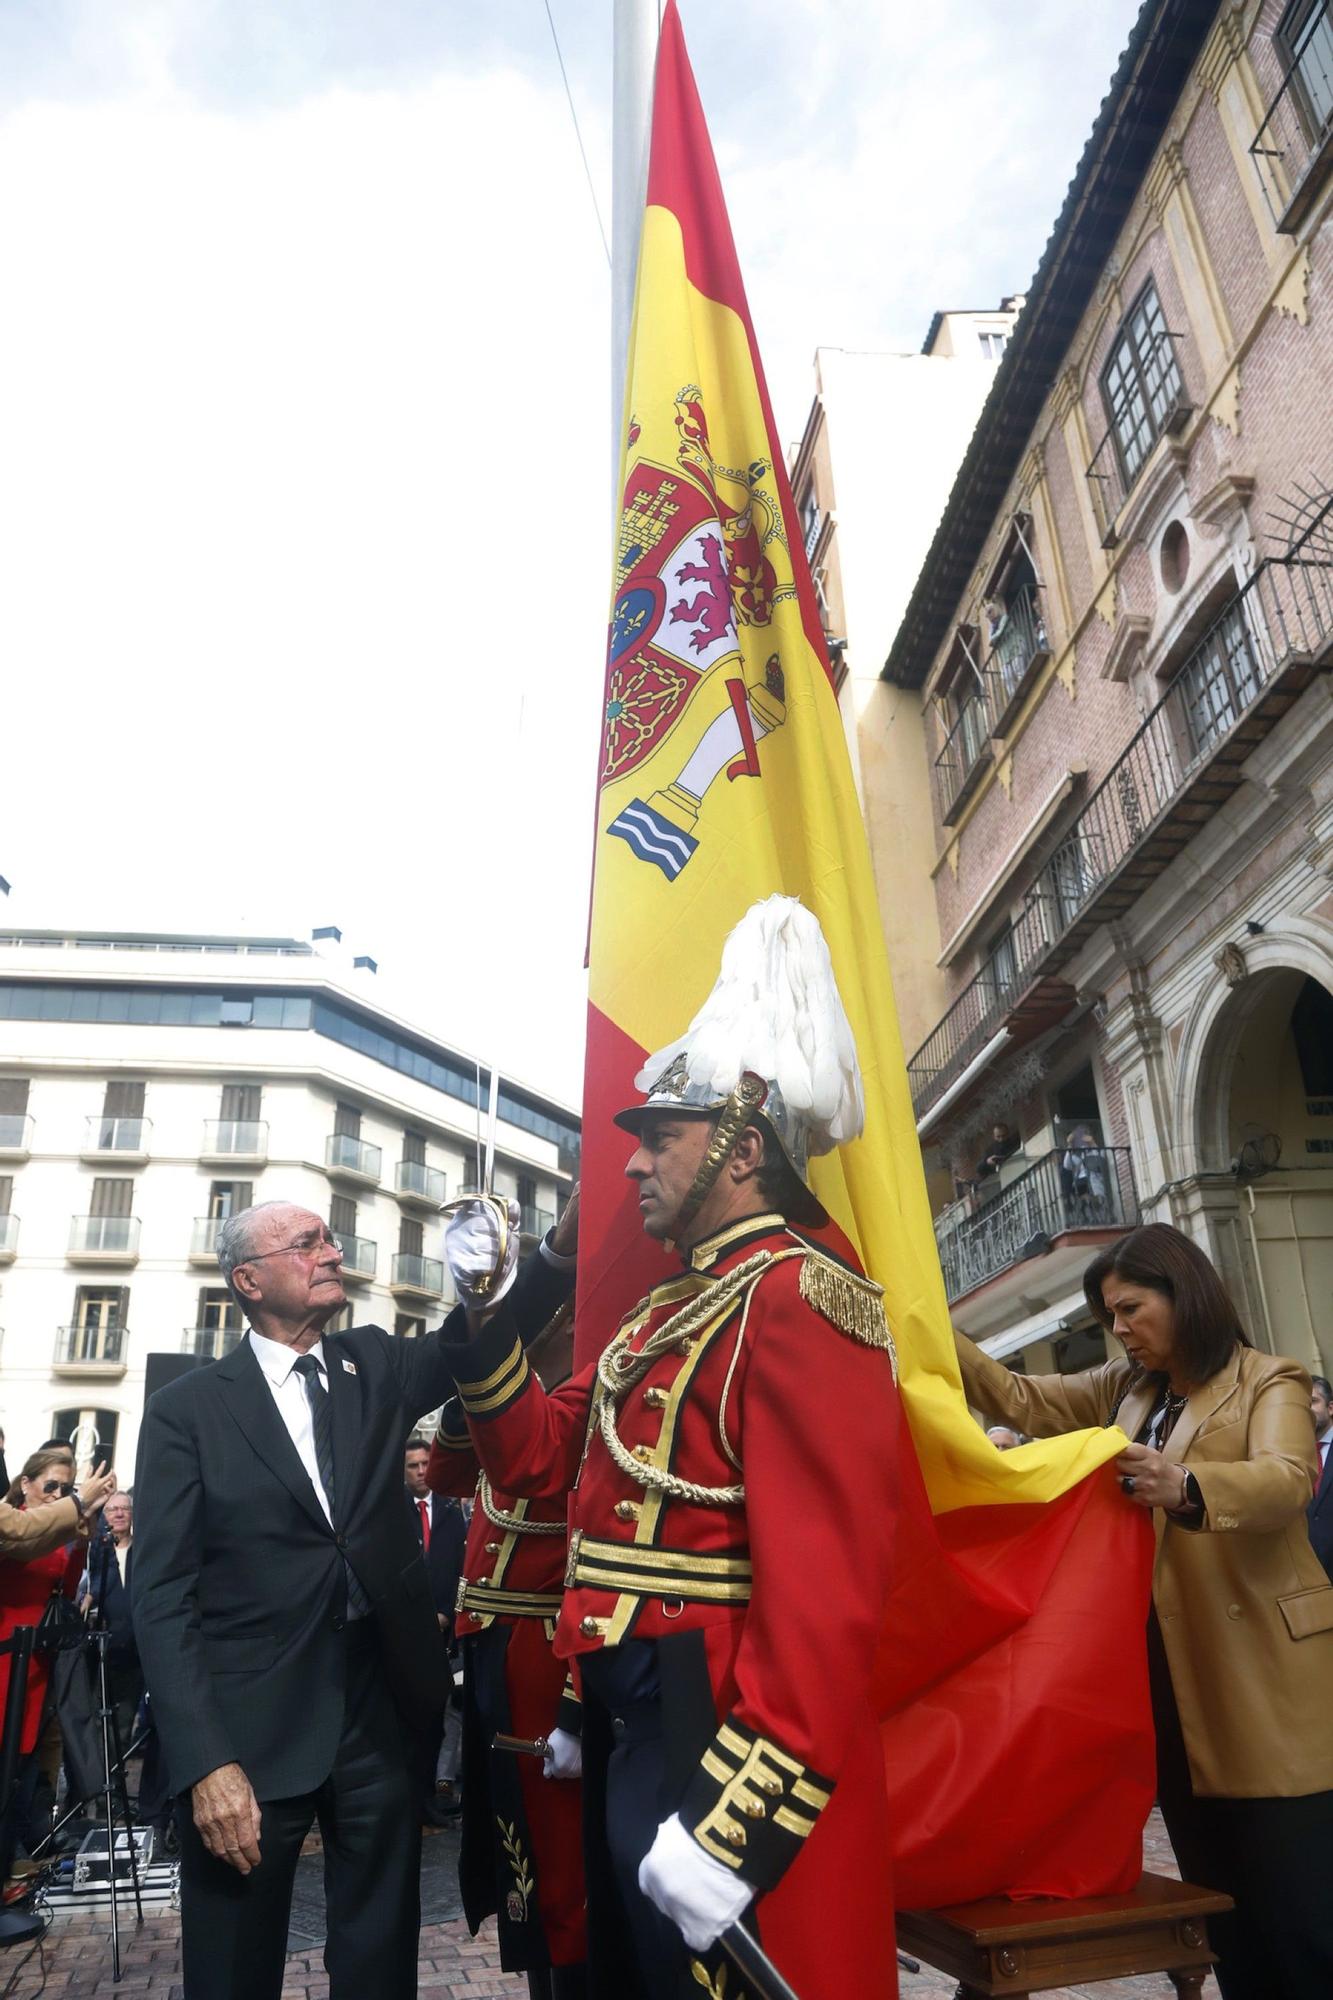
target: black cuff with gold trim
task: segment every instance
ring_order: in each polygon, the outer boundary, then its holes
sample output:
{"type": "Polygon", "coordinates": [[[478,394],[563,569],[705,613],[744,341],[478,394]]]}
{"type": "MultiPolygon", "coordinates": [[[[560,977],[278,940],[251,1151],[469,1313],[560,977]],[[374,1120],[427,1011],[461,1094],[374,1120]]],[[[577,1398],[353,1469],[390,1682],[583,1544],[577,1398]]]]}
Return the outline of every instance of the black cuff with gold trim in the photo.
{"type": "Polygon", "coordinates": [[[503,1413],[518,1399],[530,1380],[530,1370],[510,1312],[502,1305],[472,1341],[454,1356],[455,1381],[459,1399],[469,1421],[486,1421],[503,1413]]]}
{"type": "Polygon", "coordinates": [[[730,1717],[721,1724],[689,1784],[679,1813],[683,1824],[709,1855],[735,1870],[762,1895],[772,1889],[797,1855],[831,1796],[833,1783],[781,1750],[777,1745],[730,1717]]]}
{"type": "Polygon", "coordinates": [[[583,1705],[571,1671],[567,1675],[558,1706],[556,1720],[556,1726],[571,1735],[581,1738],[583,1723],[583,1705]]]}
{"type": "Polygon", "coordinates": [[[444,1450],[471,1450],[471,1443],[464,1411],[458,1396],[454,1394],[442,1407],[434,1441],[444,1450]]]}

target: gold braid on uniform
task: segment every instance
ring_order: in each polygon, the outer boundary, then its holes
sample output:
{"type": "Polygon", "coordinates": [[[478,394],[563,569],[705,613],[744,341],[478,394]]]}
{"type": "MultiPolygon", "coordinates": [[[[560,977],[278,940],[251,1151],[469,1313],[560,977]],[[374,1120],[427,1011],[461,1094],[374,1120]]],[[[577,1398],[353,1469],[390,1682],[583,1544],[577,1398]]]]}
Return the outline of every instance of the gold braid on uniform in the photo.
{"type": "Polygon", "coordinates": [[[694,1504],[709,1506],[740,1506],[745,1500],[744,1484],[715,1488],[684,1480],[679,1475],[637,1459],[623,1444],[616,1429],[615,1406],[639,1383],[662,1353],[688,1340],[727,1309],[735,1298],[775,1263],[802,1252],[774,1253],[763,1249],[717,1280],[663,1323],[636,1352],[614,1342],[598,1361],[598,1420],[605,1447],[616,1466],[637,1484],[694,1504]]]}
{"type": "Polygon", "coordinates": [[[519,1535],[566,1535],[567,1525],[564,1521],[548,1522],[531,1521],[507,1512],[495,1505],[492,1487],[484,1471],[479,1478],[478,1496],[486,1519],[498,1528],[519,1535]]]}
{"type": "Polygon", "coordinates": [[[885,1319],[882,1286],[809,1249],[799,1275],[800,1297],[836,1328],[864,1345],[889,1352],[895,1383],[897,1379],[897,1353],[885,1319]]]}

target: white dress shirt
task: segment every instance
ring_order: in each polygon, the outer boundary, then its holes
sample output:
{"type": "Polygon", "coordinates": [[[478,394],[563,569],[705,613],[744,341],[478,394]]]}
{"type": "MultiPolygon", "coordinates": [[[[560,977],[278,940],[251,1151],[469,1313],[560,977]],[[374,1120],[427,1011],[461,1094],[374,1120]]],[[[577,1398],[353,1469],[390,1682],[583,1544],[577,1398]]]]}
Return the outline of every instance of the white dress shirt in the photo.
{"type": "MultiPolygon", "coordinates": [[[[252,1326],[248,1331],[248,1337],[282,1419],[331,1526],[333,1522],[330,1504],[319,1474],[314,1441],[313,1425],[304,1378],[293,1371],[300,1356],[296,1349],[259,1335],[252,1326]]],[[[321,1340],[307,1350],[318,1363],[322,1388],[328,1393],[327,1369],[321,1340]]]]}
{"type": "Polygon", "coordinates": [[[1321,1483],[1327,1461],[1330,1444],[1333,1444],[1333,1431],[1329,1431],[1321,1438],[1317,1437],[1316,1441],[1319,1458],[1320,1469],[1316,1484],[1316,1493],[1321,1483]]]}

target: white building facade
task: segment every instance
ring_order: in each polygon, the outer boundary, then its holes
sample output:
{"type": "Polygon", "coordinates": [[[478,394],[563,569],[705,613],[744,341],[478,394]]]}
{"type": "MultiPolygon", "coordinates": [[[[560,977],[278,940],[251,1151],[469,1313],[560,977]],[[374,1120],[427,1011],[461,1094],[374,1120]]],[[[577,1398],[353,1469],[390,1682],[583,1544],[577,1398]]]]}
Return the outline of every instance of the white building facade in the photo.
{"type": "MultiPolygon", "coordinates": [[[[349,1305],[338,1324],[374,1324],[411,1336],[438,1322],[452,1301],[443,1255],[443,1203],[477,1185],[490,1070],[377,1004],[373,965],[292,940],[31,932],[0,937],[0,1410],[11,1468],[50,1435],[75,1436],[83,1452],[115,1457],[124,1481],[131,1479],[149,1354],[221,1356],[244,1329],[222,1283],[213,1246],[222,1219],[252,1202],[288,1198],[327,1218],[342,1244],[349,1305]]],[[[569,1108],[500,1075],[494,1187],[522,1203],[525,1236],[542,1235],[563,1205],[578,1167],[579,1119],[569,1108]]]]}

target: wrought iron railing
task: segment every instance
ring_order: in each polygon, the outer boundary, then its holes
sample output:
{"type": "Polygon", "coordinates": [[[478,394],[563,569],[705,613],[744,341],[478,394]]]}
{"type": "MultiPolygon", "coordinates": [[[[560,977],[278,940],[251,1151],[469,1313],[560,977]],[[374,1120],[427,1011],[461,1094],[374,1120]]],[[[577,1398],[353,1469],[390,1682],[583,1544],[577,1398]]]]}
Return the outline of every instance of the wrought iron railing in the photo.
{"type": "Polygon", "coordinates": [[[909,1061],[909,1076],[918,1117],[947,1090],[997,1030],[1011,1002],[1038,976],[1069,955],[1068,935],[1201,774],[1281,671],[1295,659],[1322,660],[1333,643],[1333,504],[1327,499],[1286,554],[1263,562],[1228,607],[1213,621],[1038,875],[1011,933],[1002,972],[993,961],[974,977],[909,1061]]]}
{"type": "Polygon", "coordinates": [[[991,638],[986,670],[989,681],[992,710],[998,719],[1018,693],[1033,663],[1048,652],[1048,641],[1035,589],[1027,588],[1018,593],[1005,608],[1002,621],[991,638]]]}
{"type": "Polygon", "coordinates": [[[1047,1154],[976,1211],[954,1222],[939,1233],[939,1252],[949,1301],[954,1301],[1012,1266],[1048,1251],[1054,1238],[1072,1231],[1132,1227],[1139,1219],[1129,1149],[1097,1147],[1079,1150],[1059,1148],[1047,1154]]]}
{"type": "Polygon", "coordinates": [[[1181,428],[1192,412],[1173,344],[1181,336],[1164,329],[1149,342],[1142,363],[1142,374],[1112,412],[1111,419],[1086,472],[1104,548],[1115,546],[1118,515],[1154,446],[1163,435],[1181,428]]]}
{"type": "Polygon", "coordinates": [[[1290,64],[1250,148],[1274,225],[1287,234],[1298,229],[1315,191],[1315,170],[1333,145],[1333,22],[1327,0],[1313,8],[1291,51],[1290,64]]]}
{"type": "Polygon", "coordinates": [[[965,701],[935,762],[936,793],[940,818],[945,823],[962,802],[969,785],[989,750],[991,730],[991,719],[988,702],[983,694],[977,693],[965,701]]]}

